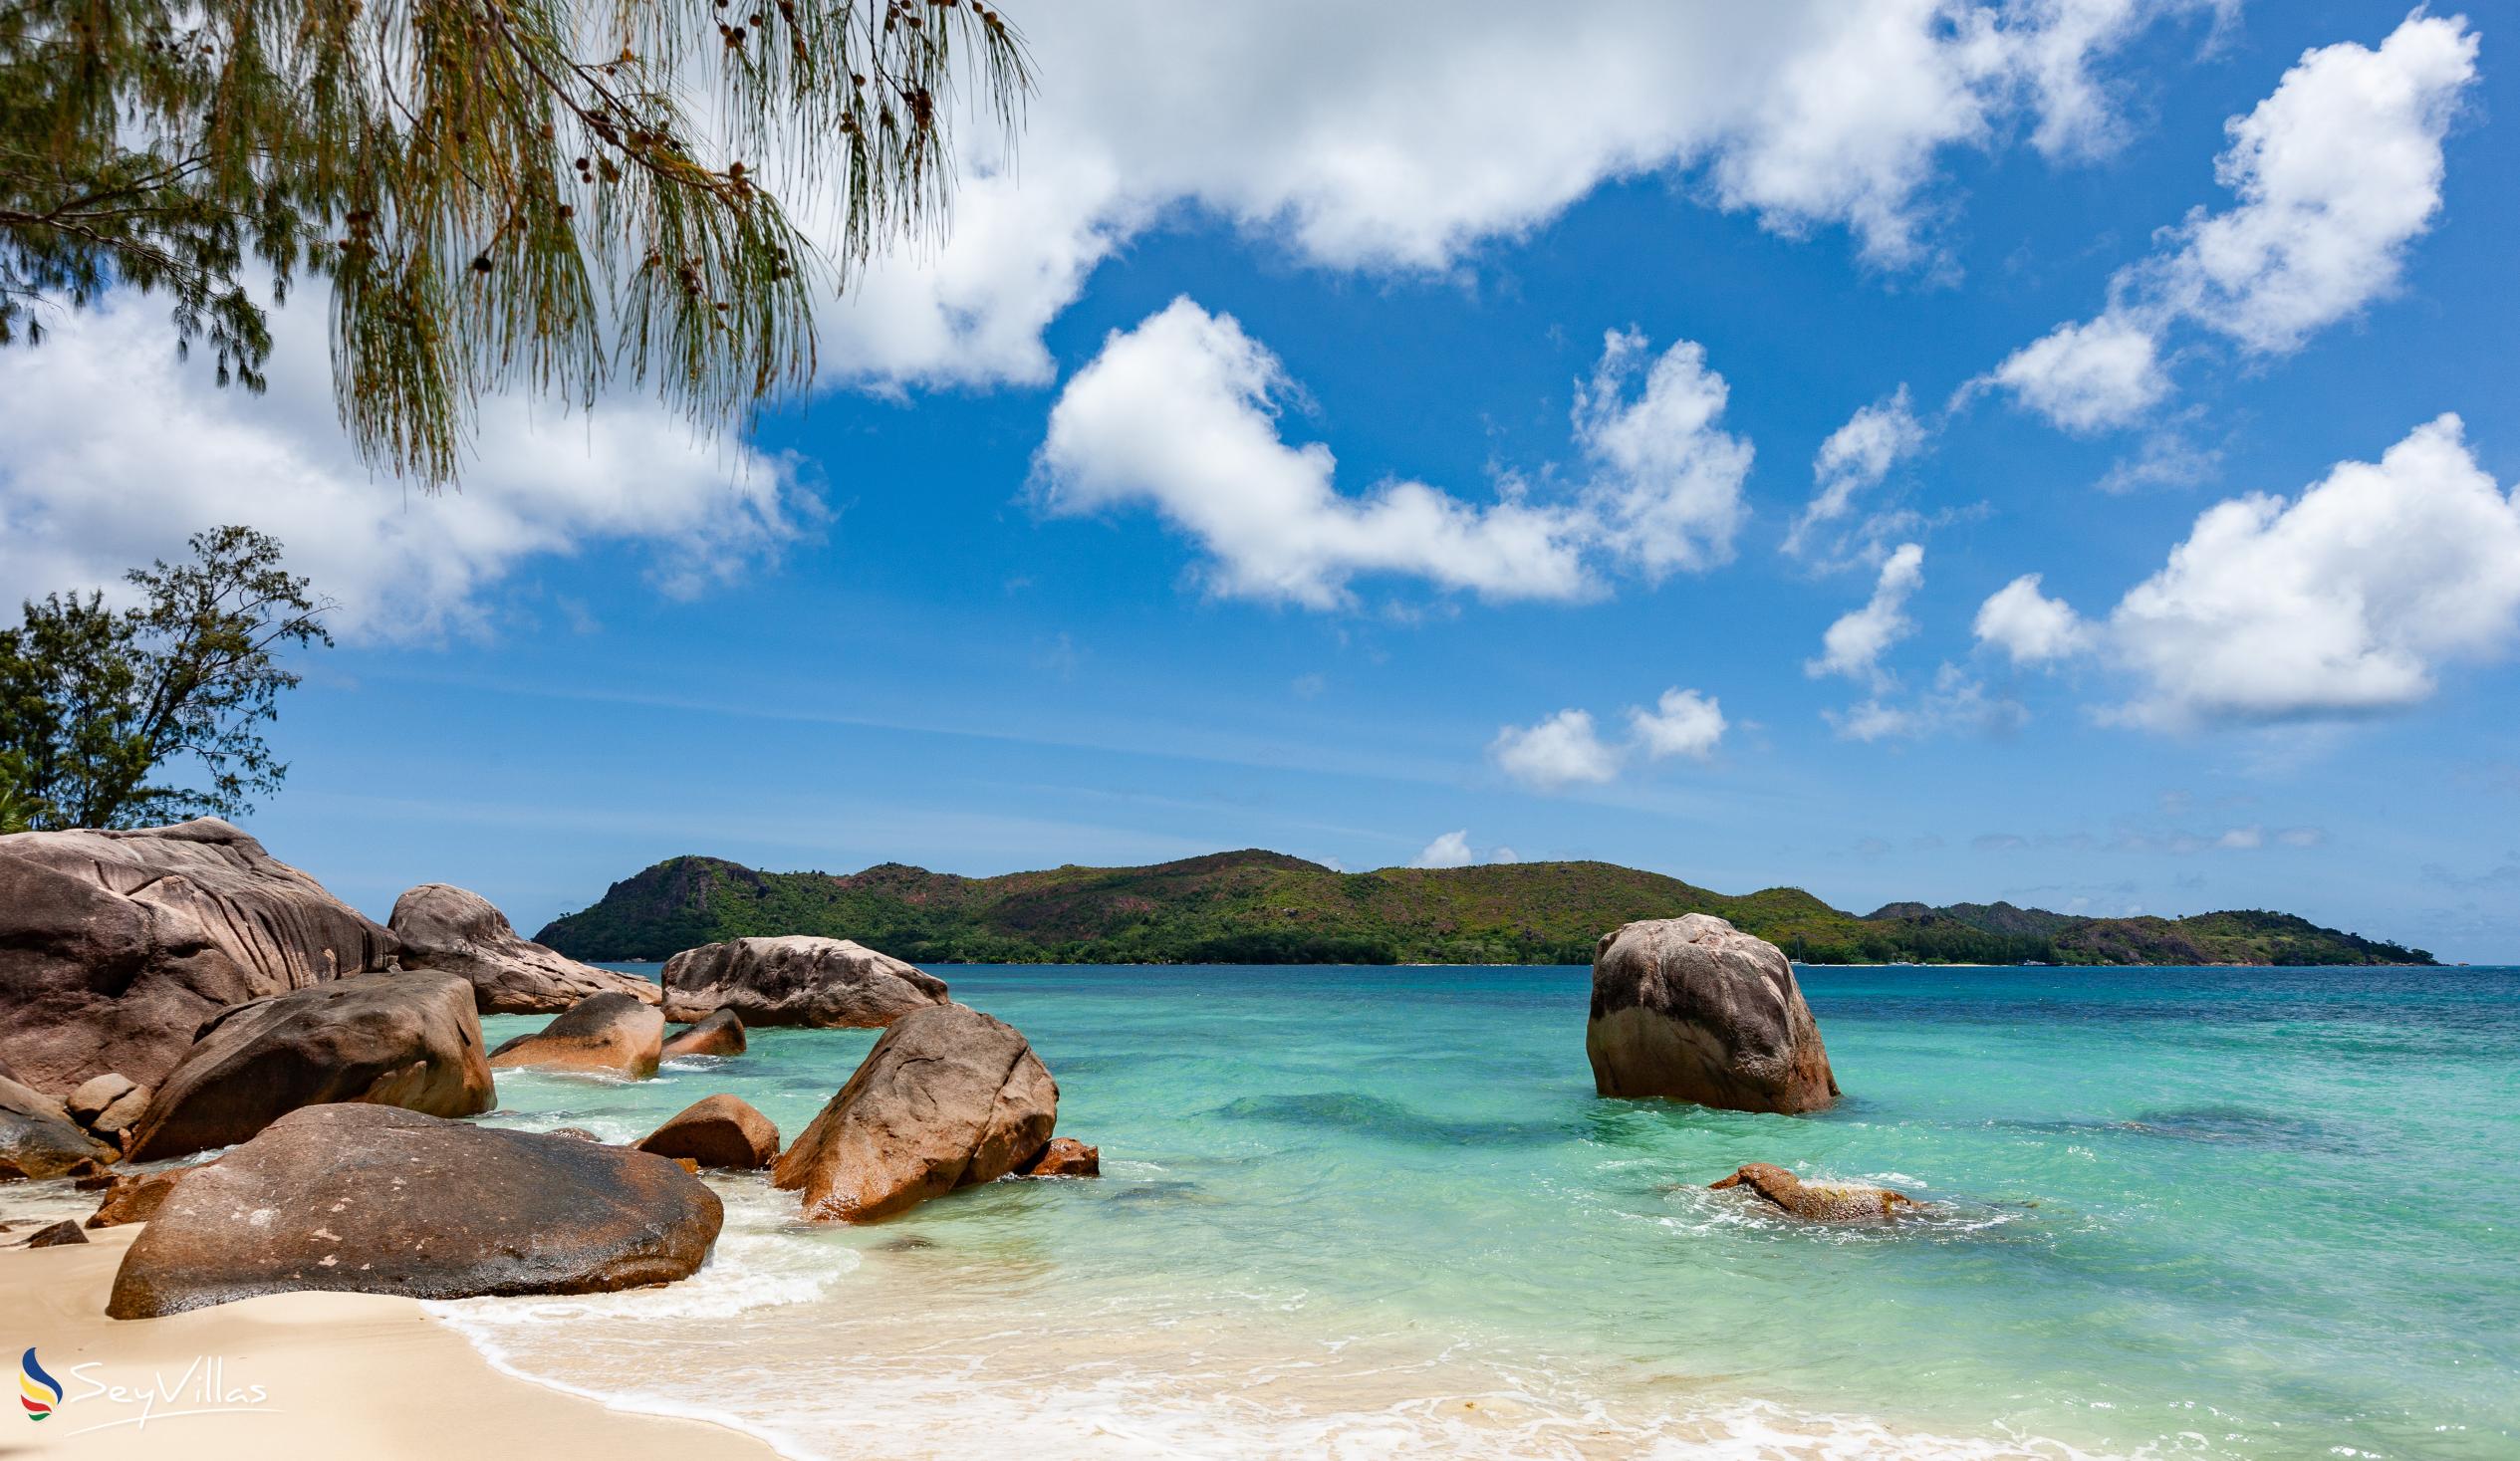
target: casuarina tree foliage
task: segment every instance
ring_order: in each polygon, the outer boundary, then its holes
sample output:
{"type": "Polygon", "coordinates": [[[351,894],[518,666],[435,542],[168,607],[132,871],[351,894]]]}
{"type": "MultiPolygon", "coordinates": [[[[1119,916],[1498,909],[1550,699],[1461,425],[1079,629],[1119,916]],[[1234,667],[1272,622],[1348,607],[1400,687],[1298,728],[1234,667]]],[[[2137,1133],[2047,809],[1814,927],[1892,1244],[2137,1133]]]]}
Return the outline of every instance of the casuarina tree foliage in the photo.
{"type": "Polygon", "coordinates": [[[206,343],[219,381],[260,390],[272,342],[259,284],[277,304],[304,273],[329,278],[336,405],[369,461],[437,486],[456,479],[474,401],[485,391],[530,387],[584,405],[616,376],[646,386],[702,427],[739,423],[768,395],[812,378],[817,284],[844,288],[880,244],[936,226],[950,197],[955,83],[968,75],[980,113],[1010,126],[1029,81],[1018,33],[977,0],[12,0],[0,6],[0,345],[40,343],[49,319],[126,286],[166,296],[177,347],[206,343]],[[828,252],[811,242],[790,211],[821,199],[834,204],[828,252]]]}

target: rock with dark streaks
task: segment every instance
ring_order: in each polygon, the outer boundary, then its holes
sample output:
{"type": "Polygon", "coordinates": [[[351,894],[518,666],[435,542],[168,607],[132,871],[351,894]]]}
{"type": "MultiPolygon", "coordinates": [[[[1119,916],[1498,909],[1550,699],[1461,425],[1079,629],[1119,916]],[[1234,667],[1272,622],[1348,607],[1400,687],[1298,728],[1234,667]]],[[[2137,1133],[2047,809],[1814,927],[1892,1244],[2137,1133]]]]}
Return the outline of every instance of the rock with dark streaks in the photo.
{"type": "Polygon", "coordinates": [[[1775,946],[1710,915],[1691,914],[1679,918],[1635,921],[1603,937],[1597,947],[1586,1048],[1601,1096],[1666,1096],[1729,1109],[1797,1113],[1825,1108],[1840,1095],[1819,1031],[1785,955],[1775,946]]]}

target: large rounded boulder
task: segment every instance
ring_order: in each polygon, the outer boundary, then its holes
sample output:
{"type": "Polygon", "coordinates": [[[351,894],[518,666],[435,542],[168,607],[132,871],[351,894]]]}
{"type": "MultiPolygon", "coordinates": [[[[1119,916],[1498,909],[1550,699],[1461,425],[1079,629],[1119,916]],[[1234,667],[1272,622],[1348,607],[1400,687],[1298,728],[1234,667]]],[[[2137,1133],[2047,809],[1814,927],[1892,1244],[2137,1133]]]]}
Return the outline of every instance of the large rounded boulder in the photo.
{"type": "Polygon", "coordinates": [[[730,1057],[742,1055],[747,1048],[746,1032],[741,1021],[731,1010],[721,1009],[669,1036],[662,1047],[662,1058],[669,1060],[681,1057],[730,1057]]]}
{"type": "Polygon", "coordinates": [[[1819,1031],[1787,959],[1777,947],[1711,915],[1691,914],[1678,918],[1632,922],[1603,937],[1597,948],[1586,1047],[1600,1096],[1676,1098],[1718,1108],[1795,1113],[1825,1108],[1840,1095],[1819,1031]]]}
{"type": "Polygon", "coordinates": [[[118,1149],[100,1141],[74,1119],[61,1100],[11,1079],[0,1077],[0,1180],[43,1179],[92,1173],[121,1155],[118,1149]]]}
{"type": "Polygon", "coordinates": [[[190,1171],[169,1191],[124,1259],[107,1310],[114,1319],[149,1318],[274,1293],[315,1290],[392,1294],[424,1299],[603,1292],[671,1282],[690,1275],[706,1260],[723,1222],[720,1200],[675,1161],[623,1147],[487,1127],[374,1105],[325,1105],[294,1112],[213,1163],[190,1171]]]}
{"type": "Polygon", "coordinates": [[[661,1058],[665,1020],[656,1008],[626,994],[608,991],[583,999],[539,1032],[507,1041],[491,1053],[490,1064],[493,1069],[535,1068],[614,1075],[642,1080],[654,1074],[661,1058]]]}
{"type": "Polygon", "coordinates": [[[809,1219],[870,1223],[960,1187],[988,1182],[1031,1165],[1051,1139],[1056,1119],[1058,1087],[1021,1034],[1002,1022],[957,1003],[908,1013],[890,1026],[856,1072],[777,1162],[771,1175],[774,1187],[802,1192],[802,1211],[809,1219]]]}
{"type": "Polygon", "coordinates": [[[408,889],[396,902],[387,925],[400,941],[403,966],[440,970],[460,975],[472,982],[480,1014],[559,1014],[596,993],[623,993],[652,1005],[662,997],[658,985],[631,975],[580,963],[517,934],[504,913],[478,894],[449,884],[427,883],[408,889]]]}
{"type": "Polygon", "coordinates": [[[397,948],[393,934],[333,897],[313,877],[270,856],[258,842],[222,820],[202,819],[156,829],[23,833],[0,837],[0,1055],[31,1088],[63,1096],[100,1074],[119,1073],[140,1086],[154,1086],[184,1057],[196,1027],[225,1007],[361,971],[385,968],[397,948]]]}
{"type": "Polygon", "coordinates": [[[707,1168],[754,1170],[770,1166],[779,1153],[780,1133],[767,1116],[737,1096],[722,1094],[705,1097],[673,1116],[635,1144],[638,1149],[670,1158],[688,1158],[707,1168]]]}
{"type": "Polygon", "coordinates": [[[476,1114],[495,1104],[493,1081],[468,981],[443,973],[399,972],[361,975],[230,1007],[204,1025],[186,1056],[155,1089],[129,1139],[135,1159],[158,1159],[245,1141],[294,1110],[321,1103],[354,1102],[392,1106],[446,1118],[476,1114]]]}
{"type": "Polygon", "coordinates": [[[798,935],[772,938],[740,938],[684,951],[667,962],[661,974],[668,1016],[678,1020],[697,1020],[714,1011],[729,1010],[750,1027],[883,1028],[912,1012],[948,1004],[947,984],[912,965],[850,940],[798,935]]]}

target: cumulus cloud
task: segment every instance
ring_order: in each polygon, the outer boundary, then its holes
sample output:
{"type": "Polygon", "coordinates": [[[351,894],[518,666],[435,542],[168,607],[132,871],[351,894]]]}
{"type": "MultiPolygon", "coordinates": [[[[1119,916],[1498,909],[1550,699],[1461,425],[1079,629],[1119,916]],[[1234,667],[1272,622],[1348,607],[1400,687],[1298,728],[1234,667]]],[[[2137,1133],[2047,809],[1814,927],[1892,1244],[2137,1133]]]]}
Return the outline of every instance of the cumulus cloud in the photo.
{"type": "Polygon", "coordinates": [[[2162,570],[2128,594],[2111,616],[2113,649],[2148,686],[2123,713],[2140,724],[2180,725],[2203,720],[2270,720],[2397,709],[2429,697],[2442,661],[2495,654],[2511,642],[2520,613],[2520,509],[2475,462],[2456,415],[2444,415],[2415,429],[2375,463],[2345,462],[2294,501],[2258,493],[2219,504],[2205,512],[2162,570]]]}
{"type": "Polygon", "coordinates": [[[799,489],[793,464],[738,444],[695,441],[680,420],[645,400],[608,400],[581,414],[502,396],[483,402],[475,452],[461,491],[427,497],[373,476],[349,448],[336,419],[324,335],[326,301],[313,290],[273,316],[276,346],[265,396],[215,387],[207,371],[175,361],[159,301],[126,293],[57,323],[41,350],[0,351],[0,603],[80,586],[117,587],[128,566],[179,553],[187,534],[226,523],[247,523],[283,541],[289,565],[341,605],[335,627],[355,638],[424,640],[488,624],[491,591],[529,562],[607,542],[649,545],[651,580],[661,592],[686,597],[770,559],[819,516],[819,504],[799,489]]]}
{"type": "Polygon", "coordinates": [[[1634,707],[1629,714],[1637,745],[1650,760],[1678,756],[1702,761],[1712,755],[1728,726],[1716,698],[1676,687],[1664,690],[1653,709],[1634,707]]]}
{"type": "Polygon", "coordinates": [[[1504,726],[1490,745],[1489,756],[1501,770],[1531,789],[1555,792],[1576,784],[1605,784],[1617,778],[1622,758],[1618,749],[1600,737],[1591,713],[1570,707],[1529,727],[1504,726]]]}
{"type": "Polygon", "coordinates": [[[832,380],[868,383],[1046,381],[1053,371],[1040,332],[1080,295],[1091,272],[1150,225],[1185,212],[1222,219],[1318,268],[1442,273],[1488,242],[1529,233],[1608,180],[1658,173],[1704,183],[1697,194],[1787,235],[1843,226],[1870,259],[1895,267],[1936,266],[1937,177],[1952,152],[1999,147],[2026,122],[2036,149],[2058,159],[2105,153],[2121,134],[2104,63],[2160,16],[2218,8],[2222,0],[2056,0],[2009,4],[1895,0],[1856,8],[1821,0],[1716,8],[1622,0],[1577,8],[1457,5],[1434,27],[1404,7],[1361,7],[1325,0],[1218,9],[1130,0],[1077,1],[1026,18],[1039,78],[1017,162],[981,126],[969,127],[952,232],[940,246],[878,262],[857,299],[830,317],[821,355],[832,380]]]}
{"type": "Polygon", "coordinates": [[[1750,444],[1713,426],[1728,398],[1724,377],[1707,368],[1703,346],[1681,340],[1654,360],[1633,399],[1627,391],[1649,353],[1649,343],[1638,331],[1608,331],[1602,357],[1589,386],[1578,389],[1573,410],[1575,440],[1598,473],[1586,496],[1590,530],[1655,582],[1675,570],[1697,571],[1729,561],[1733,537],[1746,513],[1740,494],[1754,454],[1750,444]]]}
{"type": "Polygon", "coordinates": [[[1440,835],[1429,842],[1406,865],[1418,868],[1449,868],[1467,866],[1476,863],[1512,863],[1521,859],[1513,848],[1501,845],[1488,850],[1482,854],[1470,845],[1465,828],[1440,835]]]}
{"type": "Polygon", "coordinates": [[[2108,309],[2090,322],[2066,325],[2009,358],[1987,378],[2062,427],[2085,431],[2126,424],[2163,397],[2170,388],[2159,360],[2163,339],[2179,321],[2190,321],[2259,358],[2296,351],[2313,333],[2349,318],[2397,287],[2407,246],[2427,231],[2442,202],[2443,139],[2476,75],[2477,36],[2462,18],[2430,15],[2418,9],[2375,50],[2351,41],[2308,51],[2254,110],[2225,123],[2230,145],[2216,160],[2216,180],[2235,197],[2221,212],[2194,209],[2153,255],[2118,274],[2108,309]]]}
{"type": "Polygon", "coordinates": [[[1922,548],[1915,543],[1901,544],[1881,567],[1872,597],[1865,606],[1836,619],[1823,634],[1824,654],[1805,663],[1806,673],[1814,677],[1832,674],[1873,682],[1878,688],[1887,681],[1879,659],[1890,646],[1911,634],[1916,626],[1904,611],[1905,603],[1922,583],[1922,548]]]}
{"type": "Polygon", "coordinates": [[[2166,396],[2171,385],[2158,360],[2159,346],[2151,327],[2134,318],[2114,311],[2085,324],[2066,324],[2008,358],[1991,373],[1992,382],[2010,389],[2020,401],[2067,430],[2086,432],[2124,425],[2166,396]]]}
{"type": "Polygon", "coordinates": [[[1805,554],[1816,531],[1849,516],[1857,496],[1881,484],[1898,462],[1914,455],[1925,444],[1926,431],[1913,412],[1904,383],[1890,396],[1861,408],[1825,440],[1814,460],[1815,495],[1791,526],[1783,547],[1788,554],[1805,554]]]}
{"type": "Polygon", "coordinates": [[[1338,491],[1335,455],[1322,443],[1290,445],[1281,432],[1283,406],[1295,389],[1279,360],[1229,316],[1212,315],[1184,297],[1129,331],[1116,331],[1058,397],[1035,466],[1042,504],[1053,513],[1080,514],[1132,506],[1151,507],[1207,553],[1206,583],[1213,593],[1329,609],[1351,603],[1350,581],[1362,575],[1399,575],[1494,600],[1573,600],[1598,594],[1609,566],[1624,562],[1651,580],[1676,569],[1703,569],[1728,557],[1751,447],[1714,427],[1727,390],[1696,345],[1680,342],[1643,369],[1646,342],[1632,332],[1611,332],[1593,381],[1580,391],[1574,415],[1577,443],[1599,475],[1567,500],[1540,504],[1514,489],[1494,504],[1475,505],[1417,481],[1386,482],[1360,496],[1338,491]]]}
{"type": "Polygon", "coordinates": [[[1716,698],[1695,690],[1672,687],[1663,691],[1652,708],[1631,707],[1627,712],[1632,734],[1622,743],[1603,738],[1590,711],[1571,707],[1528,727],[1504,726],[1489,746],[1489,757],[1502,771],[1533,790],[1553,793],[1577,784],[1605,784],[1614,780],[1635,756],[1654,762],[1676,756],[1704,762],[1713,755],[1729,725],[1716,698]]]}
{"type": "Polygon", "coordinates": [[[2165,302],[2258,354],[2295,350],[2309,333],[2346,318],[2396,286],[2406,245],[2426,231],[2441,205],[2444,134],[2475,73],[2478,38],[2462,19],[2415,12],[2375,51],[2350,43],[2309,51],[2253,113],[2226,124],[2232,145],[2216,160],[2216,180],[2234,192],[2238,204],[2218,215],[2190,214],[2177,247],[2146,286],[2165,302]]]}
{"type": "Polygon", "coordinates": [[[2162,729],[2356,715],[2404,708],[2431,696],[2444,663],[2498,655],[2520,634],[2520,507],[2472,458],[2459,417],[2446,414],[2416,428],[2374,463],[2344,462],[2294,500],[2259,493],[2222,502],[2204,512],[2161,570],[2127,593],[2103,625],[2084,627],[2064,604],[2038,596],[2036,576],[2006,586],[1979,612],[1980,638],[2008,648],[2039,641],[2037,626],[2066,634],[2070,647],[2094,647],[2140,682],[2137,695],[2111,713],[2119,721],[2162,729]]]}
{"type": "Polygon", "coordinates": [[[2042,574],[2021,575],[1983,603],[1972,625],[1977,642],[2003,649],[2016,664],[2041,664],[2068,656],[2085,647],[2090,631],[2070,606],[2041,593],[2042,574]]]}

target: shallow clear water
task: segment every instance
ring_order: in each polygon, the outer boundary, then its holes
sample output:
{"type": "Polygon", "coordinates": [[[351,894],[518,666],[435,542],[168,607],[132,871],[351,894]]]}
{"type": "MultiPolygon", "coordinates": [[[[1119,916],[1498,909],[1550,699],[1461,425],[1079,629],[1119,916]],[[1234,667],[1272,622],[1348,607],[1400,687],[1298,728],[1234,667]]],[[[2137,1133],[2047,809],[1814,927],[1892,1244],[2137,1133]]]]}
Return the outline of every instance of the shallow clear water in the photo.
{"type": "MultiPolygon", "coordinates": [[[[1060,1130],[1102,1146],[1105,1179],[973,1188],[869,1229],[807,1227],[757,1178],[717,1179],[730,1219],[712,1267],[683,1286],[566,1302],[474,1301],[438,1309],[510,1368],[640,1406],[732,1418],[802,1457],[981,1454],[2068,1455],[2509,1457],[2520,1454],[2520,970],[1803,969],[1847,1100],[1814,1118],[1595,1098],[1582,1046],[1590,975],[1583,968],[945,967],[957,997],[1019,1026],[1061,1083],[1060,1130]],[[1936,1204],[1934,1216],[1885,1229],[1823,1230],[1774,1221],[1703,1185],[1749,1160],[1896,1186],[1936,1204]]],[[[704,1094],[738,1093],[794,1135],[856,1067],[875,1032],[756,1031],[745,1057],[674,1063],[648,1084],[502,1073],[500,1122],[632,1138],[704,1094]]],[[[493,1044],[538,1022],[485,1019],[493,1044]]]]}

